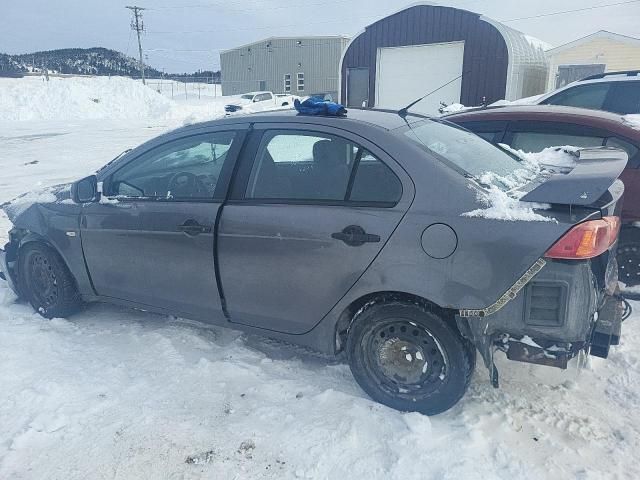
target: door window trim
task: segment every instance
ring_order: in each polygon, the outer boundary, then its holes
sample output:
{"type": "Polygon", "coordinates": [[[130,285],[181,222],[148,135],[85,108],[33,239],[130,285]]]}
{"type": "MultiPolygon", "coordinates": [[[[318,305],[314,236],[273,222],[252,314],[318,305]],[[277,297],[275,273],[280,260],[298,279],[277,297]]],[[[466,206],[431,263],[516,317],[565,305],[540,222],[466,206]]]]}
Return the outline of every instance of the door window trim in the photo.
{"type": "Polygon", "coordinates": [[[117,172],[144,156],[156,150],[161,149],[174,142],[200,136],[213,135],[217,133],[234,132],[235,136],[229,149],[216,184],[212,198],[179,198],[119,196],[102,194],[107,198],[127,203],[136,202],[188,203],[220,203],[226,198],[229,188],[233,169],[238,161],[239,154],[246,140],[249,124],[245,125],[231,125],[214,129],[203,129],[184,135],[176,136],[168,139],[164,142],[153,146],[140,152],[108,173],[102,181],[103,185],[103,192],[108,191],[112,178],[117,172]]]}
{"type": "MultiPolygon", "coordinates": [[[[371,208],[394,208],[403,202],[405,198],[405,183],[402,178],[386,158],[381,158],[380,148],[372,148],[364,141],[349,132],[312,124],[253,124],[237,162],[238,166],[231,183],[227,203],[231,204],[254,205],[264,205],[268,204],[285,205],[341,206],[371,208]],[[398,200],[394,202],[365,201],[310,199],[269,199],[247,198],[246,192],[253,165],[258,159],[257,155],[265,135],[274,131],[288,131],[293,135],[298,132],[310,135],[323,135],[334,136],[356,144],[362,150],[366,150],[390,170],[400,183],[401,193],[398,200]]],[[[354,161],[350,173],[348,189],[352,186],[351,180],[355,181],[358,163],[354,161]]]]}

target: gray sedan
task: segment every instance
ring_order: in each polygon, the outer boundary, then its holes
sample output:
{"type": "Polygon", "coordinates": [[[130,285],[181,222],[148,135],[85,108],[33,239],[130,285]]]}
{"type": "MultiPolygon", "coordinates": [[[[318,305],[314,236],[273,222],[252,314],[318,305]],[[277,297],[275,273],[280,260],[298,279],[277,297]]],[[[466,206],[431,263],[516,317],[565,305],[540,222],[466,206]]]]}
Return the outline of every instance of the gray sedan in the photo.
{"type": "Polygon", "coordinates": [[[521,161],[463,129],[441,121],[390,112],[352,110],[346,118],[304,116],[290,112],[233,117],[180,128],[128,151],[88,178],[19,198],[3,207],[14,225],[0,258],[1,274],[21,297],[47,318],[70,316],[86,302],[108,302],[225,325],[301,344],[334,355],[344,350],[356,380],[372,398],[394,408],[436,414],[453,406],[467,389],[479,350],[495,387],[499,381],[492,355],[500,349],[511,359],[561,367],[583,350],[604,357],[620,337],[620,300],[615,295],[616,278],[615,257],[611,254],[617,240],[622,183],[616,179],[626,164],[626,155],[615,149],[583,150],[575,167],[554,173],[541,169],[525,175],[521,161]],[[495,198],[509,199],[503,213],[495,198]]]}

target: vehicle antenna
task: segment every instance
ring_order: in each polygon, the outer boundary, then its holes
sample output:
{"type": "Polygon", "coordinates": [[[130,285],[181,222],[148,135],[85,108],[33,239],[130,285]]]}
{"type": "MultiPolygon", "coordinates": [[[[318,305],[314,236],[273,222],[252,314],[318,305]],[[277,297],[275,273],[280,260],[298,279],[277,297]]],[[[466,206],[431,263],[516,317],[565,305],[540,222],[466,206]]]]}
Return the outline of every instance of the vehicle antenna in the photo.
{"type": "Polygon", "coordinates": [[[452,83],[461,78],[468,72],[463,72],[463,73],[454,78],[446,83],[440,86],[434,90],[419,98],[397,112],[400,117],[406,120],[406,118],[409,109],[424,99],[433,94],[452,83]]]}

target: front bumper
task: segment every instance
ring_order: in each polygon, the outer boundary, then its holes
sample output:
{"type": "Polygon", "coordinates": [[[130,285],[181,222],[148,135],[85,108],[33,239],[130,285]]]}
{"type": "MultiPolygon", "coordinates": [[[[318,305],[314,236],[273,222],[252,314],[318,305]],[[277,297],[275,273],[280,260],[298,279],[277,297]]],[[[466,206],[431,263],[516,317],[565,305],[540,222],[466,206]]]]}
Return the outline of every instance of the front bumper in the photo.
{"type": "Polygon", "coordinates": [[[12,253],[0,248],[0,278],[4,279],[8,284],[11,289],[18,295],[17,280],[9,264],[9,254],[12,253]]]}

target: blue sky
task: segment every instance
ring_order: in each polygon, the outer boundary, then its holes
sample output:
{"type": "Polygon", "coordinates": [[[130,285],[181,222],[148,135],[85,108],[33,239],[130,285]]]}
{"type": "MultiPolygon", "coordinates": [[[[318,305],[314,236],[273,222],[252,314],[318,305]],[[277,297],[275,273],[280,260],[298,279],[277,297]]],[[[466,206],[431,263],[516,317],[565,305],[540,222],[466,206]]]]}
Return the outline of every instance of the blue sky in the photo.
{"type": "MultiPolygon", "coordinates": [[[[355,34],[374,21],[413,3],[401,0],[274,0],[270,1],[250,0],[55,0],[0,0],[0,52],[21,53],[58,48],[102,46],[137,55],[135,35],[130,30],[130,12],[124,6],[134,4],[150,8],[144,12],[144,22],[147,31],[143,38],[143,45],[150,64],[169,73],[218,68],[220,50],[272,36],[355,34]]],[[[559,45],[602,29],[640,38],[640,2],[582,12],[541,18],[506,22],[510,26],[554,45],[559,45]]],[[[440,3],[485,14],[497,20],[505,20],[616,2],[616,0],[544,0],[528,1],[506,0],[453,0],[440,3]]]]}

